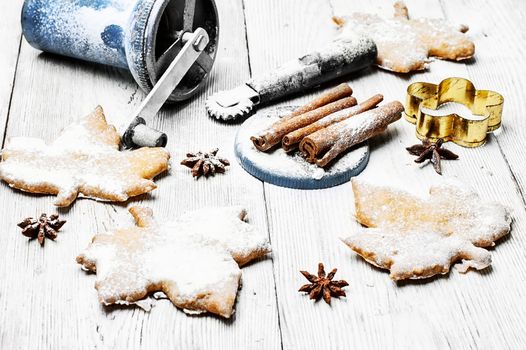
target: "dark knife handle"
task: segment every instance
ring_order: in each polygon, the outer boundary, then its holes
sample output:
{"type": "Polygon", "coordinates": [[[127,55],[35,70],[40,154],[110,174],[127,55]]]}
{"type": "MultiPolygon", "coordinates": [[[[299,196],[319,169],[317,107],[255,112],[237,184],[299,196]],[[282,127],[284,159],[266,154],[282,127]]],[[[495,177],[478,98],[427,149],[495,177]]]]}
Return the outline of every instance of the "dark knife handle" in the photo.
{"type": "Polygon", "coordinates": [[[253,78],[246,83],[259,93],[260,103],[266,103],[316,86],[339,77],[364,68],[374,63],[377,56],[377,48],[373,41],[364,37],[353,37],[334,41],[320,51],[313,52],[302,57],[288,62],[277,69],[258,78],[253,78]]]}

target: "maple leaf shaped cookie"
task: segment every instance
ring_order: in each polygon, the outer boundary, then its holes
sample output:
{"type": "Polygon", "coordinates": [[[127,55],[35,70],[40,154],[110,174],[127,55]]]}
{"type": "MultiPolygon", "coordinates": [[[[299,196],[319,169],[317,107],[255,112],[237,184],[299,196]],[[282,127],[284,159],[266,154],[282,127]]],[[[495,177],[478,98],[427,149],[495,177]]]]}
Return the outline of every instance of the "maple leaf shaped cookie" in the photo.
{"type": "Polygon", "coordinates": [[[402,73],[425,69],[430,56],[445,59],[458,61],[470,58],[474,55],[475,47],[473,42],[468,39],[464,33],[470,28],[464,25],[454,25],[445,20],[427,18],[409,19],[407,8],[403,2],[395,2],[395,16],[391,19],[386,19],[374,14],[356,13],[343,17],[335,17],[334,21],[342,28],[341,37],[358,34],[369,37],[376,43],[378,51],[377,65],[384,69],[402,73]]]}
{"type": "Polygon", "coordinates": [[[239,207],[206,208],[184,214],[176,221],[159,224],[153,218],[151,209],[137,206],[129,209],[136,222],[136,226],[116,230],[96,235],[87,249],[77,257],[77,262],[86,269],[97,273],[96,287],[100,302],[106,305],[134,303],[155,291],[163,291],[175,305],[191,313],[210,312],[227,318],[231,316],[241,276],[240,266],[267,254],[270,250],[266,236],[244,221],[246,217],[246,211],[239,207]]]}
{"type": "Polygon", "coordinates": [[[15,137],[10,139],[7,145],[2,151],[2,162],[0,162],[0,178],[5,181],[12,187],[32,193],[53,194],[57,196],[54,204],[58,206],[68,206],[76,199],[80,192],[83,196],[106,201],[125,201],[130,197],[146,193],[156,188],[152,178],[168,169],[169,152],[162,148],[142,148],[132,151],[119,151],[120,137],[113,126],[107,124],[102,108],[99,106],[90,114],[65,128],[56,140],[48,145],[42,139],[27,137],[15,137]]]}
{"type": "Polygon", "coordinates": [[[370,228],[357,230],[343,240],[348,246],[370,263],[379,267],[390,270],[390,277],[395,280],[426,278],[434,275],[447,273],[453,263],[462,260],[462,264],[458,266],[459,272],[466,272],[469,268],[482,269],[491,264],[491,254],[484,247],[493,246],[495,241],[508,234],[510,230],[511,218],[506,208],[499,203],[483,201],[474,191],[453,183],[445,183],[430,187],[429,198],[423,199],[405,192],[388,187],[373,185],[359,179],[353,179],[352,183],[355,200],[357,222],[370,228]]]}

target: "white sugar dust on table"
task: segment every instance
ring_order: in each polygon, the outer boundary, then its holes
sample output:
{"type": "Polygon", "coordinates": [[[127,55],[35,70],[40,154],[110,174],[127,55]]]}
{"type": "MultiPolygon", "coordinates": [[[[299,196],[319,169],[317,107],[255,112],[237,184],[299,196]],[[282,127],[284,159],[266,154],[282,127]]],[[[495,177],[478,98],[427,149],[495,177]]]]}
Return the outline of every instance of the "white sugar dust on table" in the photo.
{"type": "MultiPolygon", "coordinates": [[[[221,20],[221,37],[213,70],[196,99],[163,109],[152,125],[171,137],[167,150],[172,154],[171,170],[156,180],[159,189],[121,204],[81,200],[57,212],[68,222],[55,240],[48,240],[43,247],[23,235],[16,223],[29,216],[36,218],[42,213],[53,214],[54,196],[25,194],[2,183],[0,232],[5,233],[0,255],[6,258],[0,272],[0,349],[96,348],[135,349],[169,348],[196,349],[526,349],[524,290],[526,286],[526,233],[524,139],[523,67],[526,2],[507,0],[406,0],[410,14],[393,19],[393,0],[367,1],[241,0],[215,1],[221,20]],[[388,30],[372,31],[370,37],[376,43],[383,68],[423,67],[424,71],[400,75],[372,67],[334,82],[350,84],[359,103],[372,94],[382,94],[386,101],[404,101],[409,83],[421,82],[437,84],[446,77],[463,77],[482,87],[502,93],[506,100],[500,134],[488,134],[485,146],[467,149],[448,141],[441,148],[458,154],[458,160],[443,161],[443,176],[437,174],[429,158],[418,164],[406,148],[418,143],[414,125],[402,119],[369,141],[370,161],[356,180],[385,187],[395,198],[388,207],[376,190],[357,197],[351,183],[316,191],[294,190],[259,181],[233,161],[235,136],[242,124],[217,122],[206,115],[205,100],[216,91],[227,91],[280,66],[284,62],[322,47],[339,35],[372,28],[388,30]],[[187,316],[173,301],[175,294],[158,292],[171,299],[152,303],[140,300],[153,311],[146,313],[135,305],[100,306],[94,284],[106,274],[108,265],[98,259],[96,274],[85,274],[75,262],[97,232],[96,246],[102,243],[100,235],[121,226],[136,229],[126,208],[137,205],[151,207],[162,221],[159,231],[137,237],[154,250],[131,253],[127,270],[116,266],[119,278],[130,272],[150,278],[147,283],[172,275],[183,295],[202,297],[199,285],[210,291],[229,279],[235,303],[221,312],[231,319],[215,315],[187,316]],[[221,222],[227,215],[199,215],[173,229],[170,223],[183,211],[240,204],[248,209],[250,222],[272,246],[272,254],[244,265],[241,290],[236,287],[241,272],[233,260],[231,241],[224,247],[192,234],[204,231],[223,237],[236,231],[221,222]],[[297,291],[307,282],[301,270],[314,272],[320,261],[326,267],[325,280],[337,268],[336,278],[347,280],[346,297],[332,298],[330,306],[321,300],[315,302],[297,291]],[[234,164],[222,175],[194,181],[180,163],[187,151],[215,149],[234,164]],[[468,33],[455,32],[477,45],[473,59],[456,63],[434,58],[436,49],[456,53],[455,44],[438,31],[458,28],[445,25],[443,21],[470,26],[468,33]],[[376,228],[360,228],[365,211],[355,203],[358,199],[372,216],[379,212],[412,225],[434,224],[421,230],[376,222],[376,228]],[[450,251],[457,257],[458,248],[481,253],[469,263],[484,269],[461,275],[456,267],[442,276],[452,265],[450,251]],[[429,267],[438,274],[426,280],[393,282],[388,275],[401,276],[400,265],[418,277],[429,267]],[[495,248],[473,247],[472,236],[496,232],[495,248]],[[497,240],[508,228],[508,217],[494,207],[478,212],[481,205],[495,202],[511,207],[511,231],[497,240]],[[371,18],[384,12],[386,21],[353,25],[356,11],[371,18]],[[375,268],[339,239],[351,236],[354,248],[386,269],[375,268]],[[463,182],[461,189],[433,185],[451,177],[463,182]],[[348,21],[341,32],[331,20],[334,15],[348,21]],[[465,192],[468,184],[481,198],[473,198],[465,192]],[[502,225],[494,226],[499,212],[502,225]],[[438,189],[431,197],[428,193],[430,187],[438,189]]],[[[42,53],[29,45],[20,32],[20,16],[23,0],[0,1],[0,39],[0,128],[5,148],[9,140],[21,135],[55,141],[61,129],[98,104],[103,105],[111,124],[124,127],[144,96],[131,75],[123,71],[42,53]]],[[[103,4],[128,0],[55,0],[83,7],[93,35],[78,30],[93,50],[104,40],[113,43],[116,26],[93,21],[91,7],[109,13],[103,4]]],[[[297,155],[275,160],[276,152],[259,151],[265,169],[276,165],[275,174],[303,171],[314,181],[328,173],[297,155]]],[[[306,95],[277,100],[285,105],[302,105],[333,86],[324,84],[306,95]]],[[[456,113],[469,117],[469,111],[453,104],[441,106],[434,114],[456,113]]],[[[129,0],[152,4],[192,4],[191,0],[129,0]]],[[[41,172],[54,172],[55,162],[42,162],[41,172]]],[[[196,0],[196,8],[200,8],[213,0],[196,0]]],[[[94,249],[102,256],[109,243],[94,249]]],[[[71,16],[66,23],[76,23],[79,16],[71,16]]],[[[106,16],[107,20],[124,21],[121,17],[106,16]]],[[[129,250],[121,249],[116,256],[128,255],[129,250]]],[[[48,0],[26,0],[46,5],[48,0]]],[[[339,167],[342,157],[332,164],[339,167]]]]}

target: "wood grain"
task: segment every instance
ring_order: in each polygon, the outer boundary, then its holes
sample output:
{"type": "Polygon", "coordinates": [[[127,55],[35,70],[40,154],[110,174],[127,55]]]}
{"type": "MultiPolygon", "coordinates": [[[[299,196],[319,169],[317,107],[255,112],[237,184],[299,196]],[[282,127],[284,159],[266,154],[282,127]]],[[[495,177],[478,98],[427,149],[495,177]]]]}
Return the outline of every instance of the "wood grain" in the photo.
{"type": "Polygon", "coordinates": [[[488,1],[482,7],[475,1],[447,1],[442,4],[447,17],[455,21],[465,20],[463,14],[477,7],[477,16],[471,16],[470,31],[472,37],[476,40],[478,53],[483,51],[484,55],[476,55],[475,60],[466,66],[469,76],[475,79],[480,88],[488,88],[500,92],[505,98],[502,129],[495,133],[494,141],[498,143],[502,153],[511,169],[520,192],[526,203],[526,167],[524,163],[526,152],[523,132],[526,128],[524,96],[526,89],[526,82],[523,78],[525,69],[522,58],[526,53],[525,41],[526,25],[524,19],[526,15],[526,2],[507,1],[495,3],[488,1]]]}
{"type": "MultiPolygon", "coordinates": [[[[525,349],[526,339],[523,324],[526,317],[526,262],[525,157],[523,92],[526,86],[523,67],[526,5],[520,1],[430,0],[406,0],[411,16],[443,18],[468,24],[477,48],[475,59],[461,64],[435,60],[425,72],[399,76],[373,67],[348,78],[359,101],[380,92],[387,100],[404,100],[407,85],[418,80],[437,82],[450,75],[470,78],[478,87],[493,89],[505,95],[504,128],[483,147],[470,150],[448,143],[445,147],[461,155],[459,160],[443,162],[444,178],[455,178],[475,188],[483,198],[500,201],[512,208],[514,221],[511,235],[492,248],[493,264],[489,270],[462,275],[453,270],[449,275],[425,281],[395,284],[385,272],[370,266],[338,240],[358,226],[353,217],[353,197],[350,184],[324,190],[300,191],[263,184],[243,171],[234,159],[233,142],[237,124],[222,124],[206,117],[204,102],[209,93],[233,87],[284,62],[322,46],[337,34],[330,17],[360,11],[392,15],[392,2],[388,0],[222,0],[217,2],[220,14],[221,34],[217,61],[204,91],[192,100],[163,109],[153,126],[168,133],[172,164],[170,174],[159,178],[157,191],[125,204],[106,204],[83,199],[59,213],[68,220],[56,242],[49,241],[43,249],[21,236],[16,224],[22,217],[55,211],[51,197],[24,194],[0,184],[0,206],[3,216],[0,226],[4,239],[0,247],[0,349],[138,348],[215,349],[319,349],[525,349]],[[234,319],[229,321],[210,316],[189,317],[165,300],[158,301],[149,314],[138,308],[105,308],[99,305],[94,287],[95,277],[80,270],[73,258],[86,246],[94,233],[131,222],[126,207],[135,204],[150,205],[159,219],[169,219],[182,211],[208,205],[242,204],[247,207],[251,223],[270,233],[273,257],[245,266],[234,319]],[[311,301],[296,291],[305,281],[299,270],[315,271],[320,260],[328,269],[338,267],[336,277],[349,281],[348,297],[333,301],[331,306],[311,301]],[[193,180],[188,169],[178,164],[186,152],[216,147],[233,163],[227,174],[206,180],[193,180]]],[[[110,121],[123,127],[126,117],[145,97],[127,72],[40,53],[23,41],[20,49],[19,13],[22,0],[1,2],[0,40],[0,134],[7,130],[7,137],[22,135],[54,139],[65,125],[101,103],[110,121]]],[[[419,192],[440,179],[429,165],[417,166],[403,148],[417,142],[412,124],[400,120],[382,136],[371,140],[371,161],[362,176],[419,192]]],[[[275,105],[299,105],[333,85],[329,84],[313,92],[287,99],[275,105]]]]}
{"type": "MultiPolygon", "coordinates": [[[[352,217],[352,195],[349,184],[323,191],[302,192],[265,185],[270,230],[276,257],[274,264],[284,348],[339,348],[388,349],[411,348],[489,348],[520,348],[526,341],[522,332],[515,325],[524,315],[524,307],[519,307],[524,273],[520,267],[525,261],[522,236],[525,214],[510,171],[496,143],[491,140],[486,146],[471,151],[448,143],[448,147],[461,155],[458,162],[444,162],[445,174],[472,185],[485,198],[495,199],[514,207],[514,226],[511,238],[502,242],[494,249],[494,267],[487,272],[461,275],[454,271],[447,276],[426,282],[395,284],[382,272],[370,266],[338,242],[338,238],[357,226],[352,217]],[[315,270],[318,261],[323,261],[328,268],[339,267],[338,275],[350,282],[347,299],[334,302],[332,308],[320,303],[314,305],[295,291],[304,281],[297,271],[301,269],[315,270]]],[[[272,5],[267,2],[247,2],[246,7],[250,57],[254,75],[275,65],[264,57],[264,52],[273,51],[283,58],[290,58],[304,48],[319,45],[333,35],[324,19],[331,14],[341,15],[355,11],[377,12],[390,16],[392,12],[391,1],[376,2],[335,0],[330,5],[319,2],[280,2],[272,5]],[[263,33],[262,29],[256,27],[258,13],[265,13],[267,7],[278,7],[282,15],[266,22],[264,35],[251,38],[250,33],[263,33]],[[281,28],[302,28],[294,35],[281,34],[281,28]],[[296,15],[294,24],[287,24],[286,19],[296,15]]],[[[401,186],[423,189],[436,181],[437,176],[429,165],[419,169],[403,147],[417,142],[412,125],[401,120],[382,137],[376,138],[371,142],[371,161],[362,176],[401,186]]],[[[350,80],[358,100],[375,93],[383,93],[386,101],[393,99],[404,100],[406,86],[413,81],[439,81],[448,76],[469,76],[465,64],[435,61],[427,72],[402,76],[374,69],[350,80]]],[[[442,5],[437,1],[407,1],[411,15],[443,18],[442,5]]],[[[477,55],[485,55],[479,50],[477,55]]]]}
{"type": "MultiPolygon", "coordinates": [[[[55,242],[47,242],[44,249],[22,237],[15,223],[21,218],[54,210],[51,197],[26,195],[2,185],[1,203],[5,219],[0,224],[6,243],[0,246],[0,255],[5,263],[0,265],[0,348],[18,349],[125,348],[203,348],[226,349],[247,347],[266,349],[280,347],[280,342],[271,259],[255,262],[243,269],[243,288],[239,291],[235,317],[227,321],[211,316],[190,317],[178,310],[167,300],[158,301],[149,314],[137,308],[105,308],[99,305],[94,287],[95,276],[82,272],[74,257],[86,247],[94,233],[130,222],[126,205],[143,204],[153,207],[155,215],[161,219],[173,218],[183,211],[205,206],[239,204],[247,206],[250,222],[267,232],[262,183],[242,171],[234,161],[233,142],[236,126],[216,123],[207,117],[204,107],[204,99],[212,90],[229,88],[249,78],[245,36],[242,30],[244,22],[241,1],[221,1],[219,8],[222,23],[229,23],[222,30],[218,58],[210,80],[202,93],[195,99],[163,110],[154,126],[170,134],[168,149],[172,155],[172,168],[169,176],[162,177],[157,181],[159,188],[151,194],[125,204],[108,204],[79,199],[70,209],[60,212],[68,222],[55,242]],[[185,152],[216,147],[220,147],[220,153],[233,163],[227,174],[208,179],[193,180],[188,168],[178,165],[185,152]]],[[[8,136],[15,135],[37,136],[50,140],[57,136],[61,128],[101,103],[110,121],[120,124],[144,96],[127,72],[40,53],[23,42],[7,132],[8,136]]]]}

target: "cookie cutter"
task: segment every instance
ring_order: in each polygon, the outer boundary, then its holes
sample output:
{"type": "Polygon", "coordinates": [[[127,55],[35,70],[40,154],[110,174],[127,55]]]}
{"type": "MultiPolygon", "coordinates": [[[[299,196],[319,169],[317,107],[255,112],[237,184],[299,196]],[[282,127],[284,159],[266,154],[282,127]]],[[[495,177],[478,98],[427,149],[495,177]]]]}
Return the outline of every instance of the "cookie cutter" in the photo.
{"type": "Polygon", "coordinates": [[[404,116],[406,120],[416,125],[416,135],[421,140],[426,138],[435,141],[440,138],[450,141],[465,147],[476,147],[485,143],[487,134],[494,131],[500,127],[504,100],[503,96],[496,92],[488,90],[477,90],[471,81],[463,78],[452,77],[443,80],[438,84],[422,82],[413,83],[408,86],[404,116]],[[423,108],[436,110],[441,105],[448,102],[456,102],[465,105],[475,115],[485,117],[481,119],[469,119],[454,113],[443,116],[439,116],[426,113],[423,108]]]}

